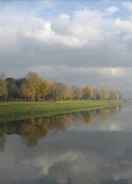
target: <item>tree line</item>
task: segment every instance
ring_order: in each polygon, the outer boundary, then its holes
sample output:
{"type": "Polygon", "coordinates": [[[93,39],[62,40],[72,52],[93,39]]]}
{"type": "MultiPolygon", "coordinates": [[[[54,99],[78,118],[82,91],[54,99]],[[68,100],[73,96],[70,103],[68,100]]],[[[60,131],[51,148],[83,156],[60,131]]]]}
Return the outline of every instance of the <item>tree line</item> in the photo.
{"type": "Polygon", "coordinates": [[[59,82],[45,80],[36,73],[30,72],[23,78],[19,79],[11,78],[7,78],[3,75],[0,76],[0,99],[1,101],[8,100],[8,101],[15,100],[38,101],[53,100],[55,101],[60,100],[67,100],[88,99],[94,99],[92,100],[101,99],[120,99],[121,95],[119,91],[114,89],[109,89],[105,87],[103,87],[97,88],[92,86],[86,85],[82,87],[72,86],[61,83],[57,83],[59,82]]]}

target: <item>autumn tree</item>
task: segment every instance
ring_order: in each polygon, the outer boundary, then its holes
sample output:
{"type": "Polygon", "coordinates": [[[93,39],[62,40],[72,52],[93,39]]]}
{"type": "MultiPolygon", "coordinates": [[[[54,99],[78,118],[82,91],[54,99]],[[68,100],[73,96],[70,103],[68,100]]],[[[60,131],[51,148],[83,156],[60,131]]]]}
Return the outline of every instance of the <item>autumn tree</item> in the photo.
{"type": "Polygon", "coordinates": [[[51,91],[53,99],[56,100],[63,100],[64,98],[65,85],[61,83],[57,83],[55,82],[52,87],[52,91],[51,91]]]}
{"type": "Polygon", "coordinates": [[[110,91],[106,86],[102,86],[100,89],[100,98],[106,100],[110,99],[110,91]]]}
{"type": "Polygon", "coordinates": [[[48,88],[49,90],[48,85],[48,83],[44,80],[40,79],[40,81],[38,83],[36,90],[36,98],[37,100],[44,99],[46,98],[44,97],[46,97],[48,93],[48,88]]]}
{"type": "Polygon", "coordinates": [[[85,99],[95,99],[96,97],[96,89],[94,87],[86,86],[82,88],[82,98],[85,99]]]}
{"type": "Polygon", "coordinates": [[[79,87],[73,86],[72,87],[72,91],[73,95],[72,98],[75,99],[80,99],[81,97],[81,91],[79,87]]]}
{"type": "Polygon", "coordinates": [[[73,94],[74,96],[73,92],[74,94],[73,89],[71,86],[65,85],[64,90],[63,99],[65,100],[69,100],[73,99],[73,94]]]}
{"type": "Polygon", "coordinates": [[[120,100],[121,99],[121,95],[119,90],[110,90],[110,99],[116,100],[120,100]]]}
{"type": "Polygon", "coordinates": [[[27,74],[25,78],[18,79],[10,78],[5,79],[4,75],[0,75],[0,97],[2,100],[8,97],[8,101],[9,100],[17,98],[22,98],[28,100],[62,100],[83,99],[104,99],[108,100],[110,99],[119,100],[121,97],[119,90],[109,89],[108,87],[104,86],[100,88],[96,88],[92,86],[87,85],[82,88],[77,87],[75,86],[65,85],[65,84],[52,81],[48,81],[41,78],[38,74],[31,72],[27,74]]]}
{"type": "Polygon", "coordinates": [[[20,91],[20,94],[21,92],[20,96],[25,98],[29,100],[30,98],[30,100],[34,100],[35,98],[35,91],[30,81],[26,80],[22,83],[20,91]]]}
{"type": "Polygon", "coordinates": [[[48,87],[46,81],[45,81],[39,77],[36,73],[31,72],[29,73],[28,73],[26,77],[21,86],[21,96],[31,100],[39,100],[41,98],[45,98],[46,94],[47,96],[48,91],[48,87]]]}

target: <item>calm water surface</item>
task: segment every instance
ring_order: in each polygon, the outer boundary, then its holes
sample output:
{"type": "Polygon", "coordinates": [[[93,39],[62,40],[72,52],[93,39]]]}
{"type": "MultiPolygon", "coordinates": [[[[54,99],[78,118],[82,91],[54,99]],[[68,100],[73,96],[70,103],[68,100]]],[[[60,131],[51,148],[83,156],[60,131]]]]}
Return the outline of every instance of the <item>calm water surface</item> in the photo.
{"type": "Polygon", "coordinates": [[[126,107],[120,108],[92,111],[53,117],[49,119],[41,119],[43,118],[24,120],[19,122],[1,123],[0,126],[0,184],[128,184],[132,184],[132,105],[127,105],[126,107]]]}

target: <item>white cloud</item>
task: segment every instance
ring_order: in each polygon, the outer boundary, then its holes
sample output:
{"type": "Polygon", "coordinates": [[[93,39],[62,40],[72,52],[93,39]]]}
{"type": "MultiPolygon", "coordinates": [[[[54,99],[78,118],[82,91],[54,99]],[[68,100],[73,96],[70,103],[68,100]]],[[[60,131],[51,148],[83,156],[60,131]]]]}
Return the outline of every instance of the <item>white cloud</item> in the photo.
{"type": "MultiPolygon", "coordinates": [[[[0,32],[1,43],[4,42],[4,43],[9,42],[14,39],[16,41],[17,37],[25,37],[25,39],[35,40],[41,42],[50,46],[56,46],[56,48],[60,46],[63,47],[77,48],[92,47],[97,45],[103,42],[109,42],[107,41],[112,40],[118,30],[123,31],[132,31],[132,25],[131,20],[121,20],[120,18],[116,19],[112,18],[110,14],[114,13],[115,11],[119,11],[117,7],[112,6],[107,8],[104,14],[100,10],[84,9],[77,11],[75,11],[70,14],[61,14],[53,18],[49,19],[33,16],[32,15],[28,16],[14,16],[14,13],[11,17],[6,14],[1,13],[3,15],[0,19],[0,23],[1,27],[0,32]],[[24,24],[26,20],[26,25],[24,24]],[[108,15],[107,13],[111,13],[108,15]],[[2,39],[7,38],[9,39],[2,39]]],[[[0,44],[1,48],[4,44],[0,44]]]]}
{"type": "Polygon", "coordinates": [[[59,15],[54,18],[49,19],[42,17],[38,17],[32,13],[28,14],[26,13],[22,14],[15,11],[10,11],[9,7],[7,8],[6,8],[0,12],[0,36],[1,40],[0,47],[6,47],[3,45],[11,45],[12,43],[17,41],[17,38],[18,40],[20,36],[26,37],[28,39],[35,39],[49,45],[57,45],[75,48],[78,47],[82,47],[88,44],[92,44],[97,41],[102,40],[104,21],[103,16],[101,12],[95,10],[93,11],[89,9],[84,9],[77,11],[76,11],[71,14],[64,14],[64,13],[59,15]]]}
{"type": "Polygon", "coordinates": [[[106,9],[106,13],[109,15],[112,15],[118,12],[119,10],[119,8],[115,6],[111,6],[106,9]]]}
{"type": "Polygon", "coordinates": [[[128,9],[126,10],[132,11],[132,2],[130,1],[125,1],[127,2],[123,2],[123,6],[126,8],[128,9]]]}
{"type": "Polygon", "coordinates": [[[123,32],[131,33],[132,31],[132,20],[131,19],[123,20],[122,20],[119,18],[115,20],[115,25],[117,29],[123,32]]]}
{"type": "Polygon", "coordinates": [[[104,32],[104,22],[103,15],[99,12],[86,9],[87,10],[82,10],[74,12],[72,15],[64,14],[62,14],[57,17],[53,20],[51,22],[50,19],[47,23],[47,21],[43,20],[43,24],[40,28],[35,31],[31,31],[31,30],[25,35],[31,38],[40,39],[38,40],[43,41],[49,44],[59,44],[64,46],[75,47],[81,47],[88,44],[92,44],[91,45],[95,42],[102,40],[105,33],[104,32]]]}

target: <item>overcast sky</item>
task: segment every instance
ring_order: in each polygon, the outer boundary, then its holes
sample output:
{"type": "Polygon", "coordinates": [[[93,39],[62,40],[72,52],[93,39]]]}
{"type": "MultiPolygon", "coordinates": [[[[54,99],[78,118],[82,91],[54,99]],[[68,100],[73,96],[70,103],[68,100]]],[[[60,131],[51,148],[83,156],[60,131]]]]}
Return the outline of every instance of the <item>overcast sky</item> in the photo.
{"type": "Polygon", "coordinates": [[[32,71],[37,72],[47,79],[52,79],[63,82],[79,85],[89,84],[92,85],[105,85],[117,87],[127,94],[132,95],[132,1],[118,0],[39,0],[1,0],[0,3],[0,72],[4,72],[6,75],[14,77],[23,77],[27,72],[32,71]]]}

